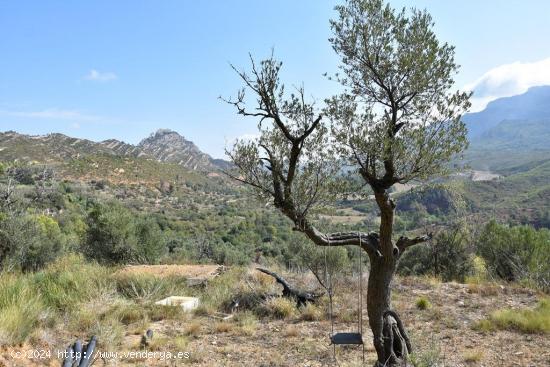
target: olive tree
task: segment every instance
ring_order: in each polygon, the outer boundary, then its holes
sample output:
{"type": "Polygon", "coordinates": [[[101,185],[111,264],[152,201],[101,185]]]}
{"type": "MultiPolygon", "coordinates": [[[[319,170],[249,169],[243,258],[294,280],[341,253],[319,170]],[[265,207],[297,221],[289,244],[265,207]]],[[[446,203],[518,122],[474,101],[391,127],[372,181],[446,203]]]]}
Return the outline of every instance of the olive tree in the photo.
{"type": "Polygon", "coordinates": [[[379,366],[402,365],[412,348],[399,316],[391,307],[391,284],[399,258],[410,246],[427,241],[432,235],[393,238],[394,202],[389,193],[393,185],[423,180],[446,173],[449,160],[467,147],[466,130],[460,116],[469,108],[469,93],[451,92],[457,67],[454,61],[454,48],[437,40],[430,15],[424,11],[396,11],[379,0],[349,0],[336,8],[339,17],[331,21],[333,36],[330,41],[341,60],[341,75],[335,76],[344,88],[344,92],[327,100],[322,115],[313,102],[308,101],[303,86],[287,93],[279,77],[282,64],[272,57],[259,63],[252,61],[251,72],[236,70],[245,85],[235,98],[226,101],[234,106],[240,115],[258,118],[259,137],[251,141],[238,141],[228,153],[236,168],[231,177],[252,187],[260,198],[270,202],[293,222],[295,230],[303,233],[317,246],[333,246],[360,245],[368,255],[371,263],[368,281],[367,309],[379,366]],[[315,210],[335,200],[344,188],[339,180],[342,174],[342,165],[353,164],[356,172],[371,190],[380,212],[380,226],[377,232],[349,232],[323,233],[313,221],[315,210]],[[246,97],[250,91],[255,98],[246,97]]]}

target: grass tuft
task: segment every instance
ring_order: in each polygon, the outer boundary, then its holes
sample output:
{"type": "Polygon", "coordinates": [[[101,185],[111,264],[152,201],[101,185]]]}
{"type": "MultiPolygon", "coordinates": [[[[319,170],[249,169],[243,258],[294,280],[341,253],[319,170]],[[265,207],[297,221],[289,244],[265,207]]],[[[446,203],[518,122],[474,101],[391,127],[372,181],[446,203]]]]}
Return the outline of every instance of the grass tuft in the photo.
{"type": "Polygon", "coordinates": [[[464,353],[463,358],[465,363],[474,364],[480,362],[483,358],[483,352],[478,350],[472,350],[464,353]]]}
{"type": "Polygon", "coordinates": [[[296,302],[287,298],[281,297],[273,297],[275,298],[270,298],[263,302],[263,309],[267,315],[279,319],[288,319],[295,316],[296,310],[296,302]]]}
{"type": "Polygon", "coordinates": [[[550,334],[550,298],[545,298],[540,300],[536,307],[532,309],[503,309],[493,312],[488,319],[481,320],[474,324],[473,328],[479,331],[486,332],[493,331],[497,329],[503,329],[519,331],[525,333],[535,333],[550,334]]]}
{"type": "Polygon", "coordinates": [[[432,305],[429,300],[425,297],[419,297],[416,301],[415,303],[417,308],[420,310],[426,310],[431,308],[432,306],[432,305]]]}

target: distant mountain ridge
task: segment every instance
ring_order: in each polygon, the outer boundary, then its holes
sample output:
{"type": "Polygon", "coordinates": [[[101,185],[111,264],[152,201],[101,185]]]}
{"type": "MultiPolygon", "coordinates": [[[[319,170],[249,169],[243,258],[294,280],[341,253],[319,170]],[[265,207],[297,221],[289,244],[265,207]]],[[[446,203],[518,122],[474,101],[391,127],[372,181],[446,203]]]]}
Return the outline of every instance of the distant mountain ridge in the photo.
{"type": "Polygon", "coordinates": [[[228,166],[229,162],[218,159],[214,159],[202,151],[193,143],[174,131],[165,129],[161,129],[142,140],[137,146],[114,139],[96,142],[90,140],[71,137],[59,133],[37,136],[21,134],[14,131],[0,132],[0,160],[20,160],[44,162],[54,162],[60,160],[80,157],[95,154],[107,154],[124,157],[144,158],[169,163],[175,163],[191,170],[212,172],[228,166]]]}
{"type": "Polygon", "coordinates": [[[550,159],[550,86],[531,87],[525,94],[498,99],[489,103],[485,110],[476,113],[466,114],[463,119],[467,126],[470,146],[464,155],[466,162],[476,169],[504,171],[513,167],[524,165],[530,162],[550,159]]]}
{"type": "Polygon", "coordinates": [[[466,114],[463,119],[467,126],[470,139],[478,137],[492,128],[496,127],[500,123],[506,120],[514,120],[518,121],[533,120],[550,120],[550,86],[531,87],[527,92],[519,95],[497,99],[489,103],[485,109],[479,112],[466,114]]]}

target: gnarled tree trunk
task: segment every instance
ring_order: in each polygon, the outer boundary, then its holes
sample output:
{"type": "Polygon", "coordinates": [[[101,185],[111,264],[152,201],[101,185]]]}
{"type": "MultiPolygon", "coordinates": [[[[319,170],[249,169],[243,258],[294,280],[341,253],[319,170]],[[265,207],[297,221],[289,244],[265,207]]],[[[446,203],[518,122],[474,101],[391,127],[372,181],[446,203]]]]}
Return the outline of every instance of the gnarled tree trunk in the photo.
{"type": "Polygon", "coordinates": [[[391,285],[401,250],[393,244],[392,240],[394,205],[387,192],[383,190],[374,194],[381,213],[380,235],[379,239],[382,257],[374,256],[369,253],[371,268],[368,281],[367,308],[369,319],[369,324],[373,333],[373,342],[377,353],[378,359],[376,366],[402,366],[406,365],[407,358],[412,348],[406,332],[398,315],[391,307],[391,285]]]}

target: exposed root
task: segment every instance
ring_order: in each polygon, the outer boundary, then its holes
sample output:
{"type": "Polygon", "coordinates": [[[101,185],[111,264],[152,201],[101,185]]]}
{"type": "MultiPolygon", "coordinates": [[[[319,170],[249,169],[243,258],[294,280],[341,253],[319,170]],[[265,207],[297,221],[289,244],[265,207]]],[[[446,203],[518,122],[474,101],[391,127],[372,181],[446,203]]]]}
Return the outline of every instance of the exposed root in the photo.
{"type": "Polygon", "coordinates": [[[408,336],[405,330],[402,322],[399,316],[395,311],[387,310],[383,316],[383,330],[384,352],[387,366],[405,366],[409,354],[412,353],[412,347],[408,336]]]}

